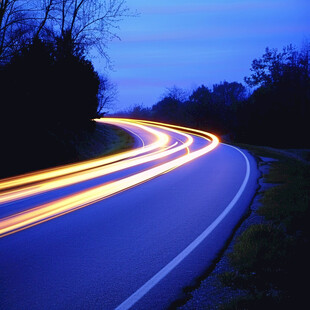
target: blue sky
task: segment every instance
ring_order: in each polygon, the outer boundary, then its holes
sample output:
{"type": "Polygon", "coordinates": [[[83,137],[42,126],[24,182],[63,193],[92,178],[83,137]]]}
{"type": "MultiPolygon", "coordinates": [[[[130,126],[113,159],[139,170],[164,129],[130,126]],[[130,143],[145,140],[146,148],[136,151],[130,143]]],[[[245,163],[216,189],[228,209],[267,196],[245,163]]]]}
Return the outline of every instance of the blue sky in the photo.
{"type": "MultiPolygon", "coordinates": [[[[137,17],[127,18],[119,24],[120,28],[117,32],[121,39],[112,41],[109,45],[108,53],[113,61],[114,70],[108,72],[110,79],[118,86],[118,99],[113,110],[122,110],[137,104],[151,106],[158,101],[166,89],[175,85],[189,91],[203,84],[210,87],[214,84],[225,80],[230,82],[234,81],[243,82],[244,76],[248,75],[252,60],[262,55],[266,47],[281,49],[291,43],[300,48],[306,41],[310,42],[310,0],[304,0],[163,0],[151,1],[133,0],[127,0],[128,7],[133,11],[137,10],[141,14],[137,17]]],[[[104,63],[95,58],[94,64],[97,71],[103,72],[104,63]]]]}

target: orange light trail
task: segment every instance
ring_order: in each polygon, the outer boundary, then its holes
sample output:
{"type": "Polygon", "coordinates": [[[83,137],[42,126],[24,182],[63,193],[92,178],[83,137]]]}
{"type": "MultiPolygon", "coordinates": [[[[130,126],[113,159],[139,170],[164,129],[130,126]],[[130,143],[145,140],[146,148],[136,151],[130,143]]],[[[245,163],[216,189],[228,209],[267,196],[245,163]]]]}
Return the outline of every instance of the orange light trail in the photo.
{"type": "MultiPolygon", "coordinates": [[[[218,138],[212,134],[201,131],[178,126],[140,120],[124,119],[111,119],[106,118],[98,120],[100,122],[122,126],[129,124],[146,132],[152,136],[156,141],[141,149],[138,149],[94,161],[68,166],[57,168],[60,170],[55,172],[51,170],[40,172],[18,178],[14,178],[13,186],[22,186],[14,191],[3,192],[0,198],[9,201],[30,195],[80,182],[125,169],[131,167],[154,161],[181,152],[181,154],[176,158],[169,159],[164,163],[111,182],[98,185],[78,192],[6,217],[0,220],[0,237],[2,237],[21,230],[73,211],[99,201],[154,178],[162,174],[166,173],[214,150],[219,143],[218,138]],[[197,150],[191,152],[190,147],[194,141],[193,136],[198,136],[208,141],[207,145],[197,150]],[[162,131],[173,133],[182,136],[185,142],[168,145],[170,139],[168,135],[162,131]],[[39,187],[35,185],[31,187],[31,183],[40,181],[39,187]],[[185,154],[182,150],[186,150],[185,154]]],[[[0,182],[0,189],[3,184],[5,188],[10,188],[9,184],[10,180],[4,180],[4,182],[0,182]]]]}
{"type": "MultiPolygon", "coordinates": [[[[164,146],[168,142],[169,138],[168,136],[153,129],[139,124],[131,124],[142,129],[147,132],[156,137],[156,141],[147,146],[118,154],[105,157],[93,160],[86,161],[81,163],[77,163],[63,166],[58,168],[47,169],[42,171],[30,173],[24,175],[5,179],[0,181],[0,191],[5,190],[9,188],[21,186],[62,176],[90,169],[126,159],[130,157],[137,156],[143,153],[149,152],[157,148],[164,146]]],[[[126,123],[121,121],[118,124],[120,125],[126,123]]],[[[102,122],[104,121],[98,120],[102,122]]]]}
{"type": "MultiPolygon", "coordinates": [[[[100,166],[96,168],[85,169],[85,165],[82,165],[81,171],[78,171],[75,166],[76,173],[69,173],[57,178],[52,178],[52,181],[36,183],[33,185],[28,185],[28,182],[23,183],[24,177],[19,183],[19,189],[8,190],[4,193],[0,193],[0,203],[6,203],[27,197],[74,184],[92,179],[129,168],[156,160],[180,151],[185,148],[188,148],[193,142],[193,138],[187,134],[181,133],[186,138],[186,142],[177,147],[168,146],[164,148],[164,145],[169,141],[167,135],[160,135],[160,133],[156,133],[158,140],[160,140],[161,149],[146,155],[142,155],[146,152],[141,152],[142,156],[127,159],[126,161],[119,162],[115,161],[108,165],[100,166]]],[[[168,131],[177,133],[177,131],[172,129],[167,129],[168,131]]]]}

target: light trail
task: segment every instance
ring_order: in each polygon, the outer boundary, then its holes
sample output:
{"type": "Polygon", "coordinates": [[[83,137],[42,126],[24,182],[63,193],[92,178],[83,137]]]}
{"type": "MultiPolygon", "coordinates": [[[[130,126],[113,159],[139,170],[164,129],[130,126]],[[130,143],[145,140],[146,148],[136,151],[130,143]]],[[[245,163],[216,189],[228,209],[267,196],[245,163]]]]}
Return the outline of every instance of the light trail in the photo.
{"type": "MultiPolygon", "coordinates": [[[[132,157],[140,155],[154,150],[155,149],[166,145],[169,139],[167,135],[154,130],[151,128],[135,123],[131,123],[134,127],[138,127],[156,137],[155,142],[147,146],[133,150],[114,155],[109,156],[98,159],[67,165],[57,168],[48,169],[19,176],[5,179],[0,181],[0,192],[9,188],[22,186],[33,183],[62,176],[85,170],[90,169],[126,159],[132,157]]],[[[118,124],[119,125],[127,123],[120,120],[118,124]]]]}
{"type": "Polygon", "coordinates": [[[98,185],[78,192],[6,217],[0,220],[0,238],[10,234],[44,222],[51,219],[86,206],[142,183],[168,172],[212,151],[219,143],[218,138],[210,133],[178,126],[164,124],[160,123],[127,119],[99,119],[100,122],[121,126],[130,125],[151,135],[156,141],[143,148],[123,153],[98,160],[69,166],[61,167],[55,172],[51,170],[29,175],[0,182],[0,187],[7,188],[11,186],[26,186],[34,182],[41,182],[39,189],[35,186],[26,188],[21,188],[19,192],[4,192],[0,198],[6,199],[18,199],[41,192],[73,184],[125,169],[129,167],[137,166],[145,163],[149,163],[163,158],[167,158],[166,162],[111,182],[98,185]],[[190,146],[194,143],[195,135],[208,141],[206,145],[197,150],[190,152],[190,146]],[[180,144],[174,144],[169,146],[168,143],[174,137],[171,134],[182,136],[185,141],[180,144]],[[175,157],[169,159],[172,154],[175,157]],[[171,136],[166,135],[168,131],[171,136]],[[157,148],[162,148],[161,152],[157,148]]]}
{"type": "MultiPolygon", "coordinates": [[[[26,182],[24,186],[20,183],[19,189],[8,190],[0,195],[0,203],[6,203],[22,199],[45,192],[56,189],[75,184],[92,179],[104,176],[109,174],[153,161],[165,157],[189,147],[193,142],[193,138],[185,133],[179,133],[181,135],[186,138],[186,142],[177,147],[175,144],[161,149],[145,155],[143,155],[144,151],[141,156],[127,159],[126,161],[116,162],[96,168],[84,169],[84,164],[82,164],[83,169],[79,172],[73,173],[56,178],[52,178],[52,180],[46,182],[42,181],[29,186],[26,182]]],[[[165,129],[171,132],[178,133],[178,132],[172,129],[165,129]]],[[[167,139],[162,141],[165,142],[169,140],[167,139]]]]}
{"type": "Polygon", "coordinates": [[[174,269],[190,254],[211,234],[229,213],[233,208],[238,201],[245,190],[247,184],[249,180],[250,174],[250,165],[249,161],[247,157],[242,151],[235,147],[229,146],[237,151],[242,155],[245,160],[246,164],[246,173],[242,183],[237,193],[226,207],[214,221],[195,239],[166,265],[161,269],[123,302],[114,309],[117,310],[128,310],[135,304],[174,269]]]}

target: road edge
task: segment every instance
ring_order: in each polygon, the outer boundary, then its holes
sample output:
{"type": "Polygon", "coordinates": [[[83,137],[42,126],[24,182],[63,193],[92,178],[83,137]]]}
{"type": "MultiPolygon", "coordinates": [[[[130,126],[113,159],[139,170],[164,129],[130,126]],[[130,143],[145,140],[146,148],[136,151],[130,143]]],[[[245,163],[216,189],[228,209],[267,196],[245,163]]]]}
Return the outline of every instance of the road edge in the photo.
{"type": "Polygon", "coordinates": [[[184,288],[185,297],[176,301],[170,305],[169,309],[188,310],[195,308],[196,309],[216,309],[221,304],[238,296],[242,296],[243,292],[230,289],[221,284],[217,277],[221,273],[225,270],[230,270],[231,268],[229,264],[227,254],[232,251],[232,250],[237,238],[250,226],[264,221],[263,217],[257,215],[255,212],[258,208],[260,204],[259,201],[261,193],[264,191],[266,186],[270,187],[270,184],[264,183],[264,174],[268,173],[270,167],[268,162],[264,162],[262,159],[252,152],[246,149],[240,148],[250,154],[255,160],[259,174],[257,180],[257,189],[248,207],[247,211],[235,227],[227,241],[210,267],[200,277],[196,279],[195,283],[191,286],[184,288]],[[201,298],[205,298],[202,303],[201,298]]]}

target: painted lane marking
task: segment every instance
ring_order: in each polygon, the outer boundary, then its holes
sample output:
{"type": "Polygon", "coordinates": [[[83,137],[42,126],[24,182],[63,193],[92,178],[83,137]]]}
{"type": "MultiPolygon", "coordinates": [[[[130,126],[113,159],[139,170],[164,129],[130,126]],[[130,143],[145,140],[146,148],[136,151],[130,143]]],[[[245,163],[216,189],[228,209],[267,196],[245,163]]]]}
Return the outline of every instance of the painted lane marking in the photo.
{"type": "Polygon", "coordinates": [[[143,285],[123,302],[114,309],[117,310],[126,310],[131,308],[135,304],[144,296],[164,278],[175,268],[192,252],[206,239],[221,222],[232,209],[235,205],[243,193],[246,187],[250,174],[250,165],[249,161],[247,157],[242,151],[235,147],[230,145],[225,145],[235,149],[243,156],[246,162],[246,174],[242,184],[237,193],[228,205],[218,217],[190,244],[180,253],[164,267],[143,285]]]}
{"type": "Polygon", "coordinates": [[[127,128],[123,128],[126,130],[131,133],[131,134],[136,136],[141,142],[142,144],[142,148],[146,147],[145,146],[144,140],[141,138],[141,136],[131,130],[127,128]]]}

